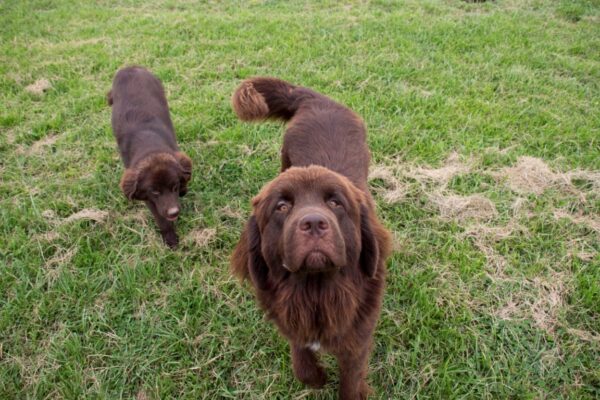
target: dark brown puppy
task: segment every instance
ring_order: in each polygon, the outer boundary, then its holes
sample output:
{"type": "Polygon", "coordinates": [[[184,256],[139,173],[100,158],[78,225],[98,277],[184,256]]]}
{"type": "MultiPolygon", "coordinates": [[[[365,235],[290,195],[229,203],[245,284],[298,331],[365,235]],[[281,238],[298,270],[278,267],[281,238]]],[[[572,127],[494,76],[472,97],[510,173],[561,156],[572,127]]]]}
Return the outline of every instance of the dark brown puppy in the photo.
{"type": "Polygon", "coordinates": [[[108,102],[112,107],[112,125],[114,134],[117,140],[121,156],[126,168],[120,183],[121,189],[130,200],[141,200],[145,202],[152,213],[160,230],[163,239],[170,248],[177,247],[178,241],[174,223],[179,214],[180,206],[178,197],[185,195],[188,183],[191,178],[192,164],[190,158],[179,150],[176,140],[163,87],[159,79],[142,67],[133,66],[119,70],[113,79],[113,85],[107,96],[108,102]]]}
{"type": "Polygon", "coordinates": [[[314,388],[326,384],[326,374],[319,365],[316,352],[320,348],[334,355],[338,360],[340,372],[339,399],[365,399],[369,392],[366,376],[373,332],[380,313],[386,269],[385,262],[390,253],[390,234],[377,219],[372,198],[367,189],[367,177],[370,154],[366,144],[366,131],[362,120],[349,109],[316,92],[273,78],[255,78],[243,82],[232,97],[233,108],[241,120],[276,118],[289,120],[282,151],[282,173],[265,186],[253,200],[253,213],[232,256],[232,272],[240,278],[250,278],[261,306],[291,344],[293,370],[298,379],[314,388]]]}

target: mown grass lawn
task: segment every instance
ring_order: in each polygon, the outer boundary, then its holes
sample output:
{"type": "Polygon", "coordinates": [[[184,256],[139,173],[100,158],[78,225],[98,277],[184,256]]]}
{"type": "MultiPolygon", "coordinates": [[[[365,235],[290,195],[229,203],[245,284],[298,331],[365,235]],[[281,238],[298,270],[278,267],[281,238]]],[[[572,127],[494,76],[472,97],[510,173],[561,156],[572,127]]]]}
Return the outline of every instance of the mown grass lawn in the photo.
{"type": "Polygon", "coordinates": [[[287,345],[258,311],[248,285],[241,285],[228,274],[228,258],[250,211],[250,198],[278,172],[282,126],[277,123],[250,125],[237,122],[228,98],[242,78],[270,74],[316,89],[352,107],[366,120],[373,157],[373,186],[382,220],[395,236],[396,252],[389,261],[388,286],[370,365],[370,377],[376,398],[467,399],[592,399],[600,397],[600,5],[597,0],[501,0],[472,4],[457,0],[336,2],[52,1],[5,0],[0,8],[0,399],[87,398],[92,399],[235,398],[336,398],[335,362],[325,357],[331,383],[322,391],[311,391],[293,379],[287,345]],[[178,226],[183,245],[171,252],[162,243],[147,209],[127,202],[117,186],[122,169],[110,127],[110,110],[104,99],[116,69],[129,64],[146,65],[164,81],[180,145],[194,160],[194,175],[178,226]]]}

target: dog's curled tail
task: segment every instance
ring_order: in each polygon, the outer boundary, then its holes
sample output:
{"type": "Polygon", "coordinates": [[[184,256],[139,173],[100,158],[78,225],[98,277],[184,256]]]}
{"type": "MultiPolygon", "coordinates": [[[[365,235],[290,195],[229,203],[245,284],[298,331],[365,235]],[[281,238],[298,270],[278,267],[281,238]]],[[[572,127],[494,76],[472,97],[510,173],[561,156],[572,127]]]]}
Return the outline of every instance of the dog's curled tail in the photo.
{"type": "Polygon", "coordinates": [[[309,89],[293,85],[285,81],[276,78],[266,77],[257,77],[243,81],[232,96],[232,104],[233,108],[240,120],[247,121],[252,121],[261,120],[269,118],[276,118],[287,120],[293,117],[303,101],[311,98],[315,98],[318,94],[309,89]]]}

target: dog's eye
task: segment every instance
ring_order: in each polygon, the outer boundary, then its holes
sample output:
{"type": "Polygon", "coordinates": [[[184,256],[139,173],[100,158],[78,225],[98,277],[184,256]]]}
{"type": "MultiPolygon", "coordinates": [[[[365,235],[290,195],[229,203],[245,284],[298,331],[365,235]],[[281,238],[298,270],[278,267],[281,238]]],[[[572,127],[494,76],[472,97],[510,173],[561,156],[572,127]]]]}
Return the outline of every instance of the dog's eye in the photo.
{"type": "Polygon", "coordinates": [[[287,201],[282,200],[277,203],[276,210],[280,212],[288,212],[291,207],[291,203],[290,203],[287,201]]]}
{"type": "Polygon", "coordinates": [[[328,205],[332,208],[336,208],[341,207],[342,203],[335,199],[329,199],[327,202],[328,205]]]}

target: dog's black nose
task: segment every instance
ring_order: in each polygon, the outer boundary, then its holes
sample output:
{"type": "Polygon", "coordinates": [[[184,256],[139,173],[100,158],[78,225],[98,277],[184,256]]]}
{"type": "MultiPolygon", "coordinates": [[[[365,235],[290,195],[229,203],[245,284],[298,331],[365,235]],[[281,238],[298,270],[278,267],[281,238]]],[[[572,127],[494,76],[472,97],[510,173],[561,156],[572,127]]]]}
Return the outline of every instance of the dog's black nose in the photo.
{"type": "Polygon", "coordinates": [[[175,207],[174,207],[167,209],[167,216],[170,218],[175,218],[178,216],[180,211],[179,208],[175,207]]]}
{"type": "Polygon", "coordinates": [[[299,229],[303,232],[309,234],[313,236],[320,237],[324,236],[329,229],[329,224],[324,216],[319,214],[309,214],[301,218],[299,222],[299,229]]]}

